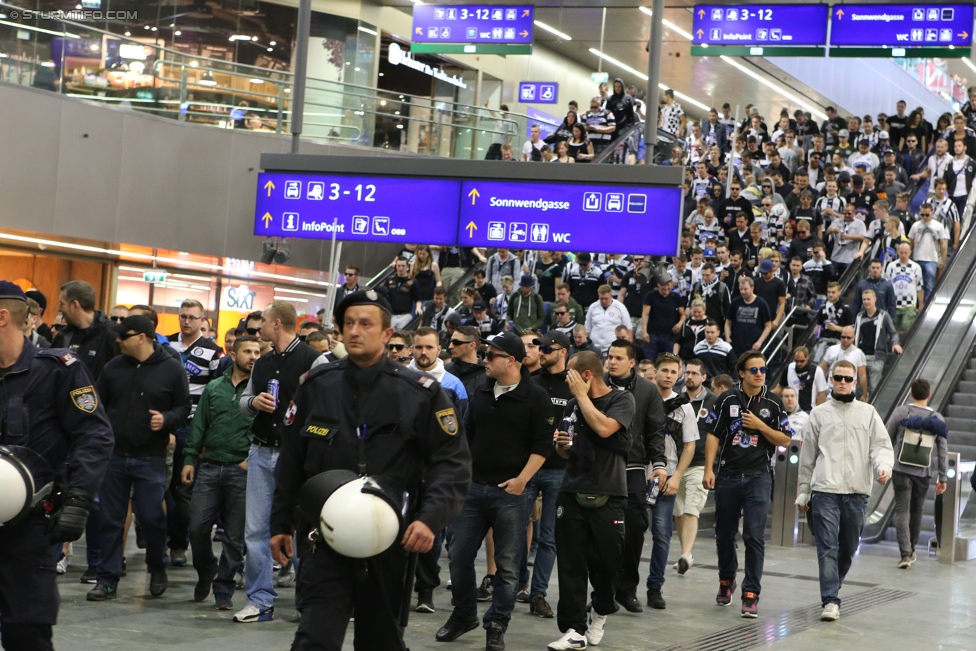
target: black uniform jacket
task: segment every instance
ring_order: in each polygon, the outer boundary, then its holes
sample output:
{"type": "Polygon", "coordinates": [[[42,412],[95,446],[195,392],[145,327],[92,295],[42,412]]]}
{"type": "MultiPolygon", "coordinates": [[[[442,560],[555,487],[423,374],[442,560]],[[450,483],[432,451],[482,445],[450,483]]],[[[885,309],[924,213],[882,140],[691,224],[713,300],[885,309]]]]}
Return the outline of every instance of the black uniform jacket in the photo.
{"type": "Polygon", "coordinates": [[[290,534],[296,521],[296,509],[299,491],[306,480],[320,473],[334,469],[359,470],[357,430],[365,431],[366,474],[389,477],[397,481],[410,493],[412,518],[423,522],[434,532],[440,531],[457,517],[465,500],[471,477],[471,457],[461,423],[452,403],[437,381],[427,375],[411,370],[384,357],[382,361],[366,369],[350,369],[352,362],[347,358],[311,370],[303,380],[285,418],[286,425],[276,470],[277,478],[271,518],[271,534],[290,534]],[[422,481],[425,487],[421,501],[416,504],[422,481]],[[359,376],[358,389],[352,375],[359,376]]]}

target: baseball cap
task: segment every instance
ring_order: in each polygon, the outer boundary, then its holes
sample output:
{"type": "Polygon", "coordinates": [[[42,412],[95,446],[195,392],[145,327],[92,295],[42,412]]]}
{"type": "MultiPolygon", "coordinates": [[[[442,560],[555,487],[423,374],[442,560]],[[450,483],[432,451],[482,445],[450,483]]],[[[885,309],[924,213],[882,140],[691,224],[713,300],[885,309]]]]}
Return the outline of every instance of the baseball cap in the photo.
{"type": "Polygon", "coordinates": [[[487,304],[483,301],[475,301],[472,307],[472,311],[487,311],[487,304]]]}
{"type": "Polygon", "coordinates": [[[887,140],[889,139],[889,135],[888,131],[884,130],[880,130],[878,133],[878,139],[881,140],[887,140]]]}
{"type": "Polygon", "coordinates": [[[838,137],[849,137],[849,131],[846,129],[841,129],[838,133],[838,137]]]}
{"type": "Polygon", "coordinates": [[[121,323],[110,325],[111,330],[119,335],[132,331],[138,334],[144,334],[150,338],[155,338],[155,329],[151,320],[147,317],[143,315],[134,315],[126,317],[121,323]]]}
{"type": "Polygon", "coordinates": [[[540,346],[545,346],[558,345],[567,350],[572,346],[568,336],[560,330],[551,330],[542,336],[533,340],[533,344],[540,346]]]}
{"type": "Polygon", "coordinates": [[[717,253],[716,254],[716,249],[712,248],[708,247],[710,248],[705,248],[703,252],[703,257],[707,258],[711,258],[716,257],[717,253]]]}
{"type": "Polygon", "coordinates": [[[43,293],[38,290],[34,289],[35,290],[30,290],[25,293],[26,298],[31,298],[37,302],[42,312],[46,310],[47,306],[47,300],[43,293]]]}
{"type": "Polygon", "coordinates": [[[867,138],[862,138],[858,140],[858,146],[865,145],[870,146],[870,140],[867,138]]]}
{"type": "Polygon", "coordinates": [[[774,265],[772,261],[767,259],[768,260],[763,260],[759,267],[759,271],[764,274],[773,271],[774,265]]]}
{"type": "Polygon", "coordinates": [[[520,287],[535,287],[535,277],[531,274],[522,274],[519,284],[520,287]]]}
{"type": "Polygon", "coordinates": [[[845,170],[840,172],[837,177],[838,182],[850,181],[851,177],[849,172],[845,170]]]}
{"type": "Polygon", "coordinates": [[[2,280],[0,283],[0,300],[6,300],[10,299],[14,300],[18,300],[26,302],[25,294],[22,288],[13,282],[2,280]]]}
{"type": "Polygon", "coordinates": [[[521,362],[525,357],[525,349],[523,341],[519,336],[512,332],[504,332],[489,338],[488,343],[489,347],[495,348],[510,355],[517,361],[521,362]]]}
{"type": "Polygon", "coordinates": [[[889,154],[894,154],[895,152],[892,148],[888,147],[887,147],[882,150],[882,154],[885,155],[889,154]]]}

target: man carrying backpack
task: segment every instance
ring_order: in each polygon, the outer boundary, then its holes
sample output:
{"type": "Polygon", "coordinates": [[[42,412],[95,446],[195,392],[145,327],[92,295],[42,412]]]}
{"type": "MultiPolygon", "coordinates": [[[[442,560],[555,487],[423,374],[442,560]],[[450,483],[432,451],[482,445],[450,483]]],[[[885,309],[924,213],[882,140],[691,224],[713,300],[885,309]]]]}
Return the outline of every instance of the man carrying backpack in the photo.
{"type": "Polygon", "coordinates": [[[895,453],[892,478],[896,505],[895,524],[900,552],[899,568],[908,569],[916,559],[915,549],[919,536],[922,514],[932,476],[938,475],[936,494],[941,495],[947,488],[947,429],[942,415],[928,406],[930,395],[930,383],[923,379],[916,379],[911,383],[911,403],[896,407],[886,425],[895,453]]]}

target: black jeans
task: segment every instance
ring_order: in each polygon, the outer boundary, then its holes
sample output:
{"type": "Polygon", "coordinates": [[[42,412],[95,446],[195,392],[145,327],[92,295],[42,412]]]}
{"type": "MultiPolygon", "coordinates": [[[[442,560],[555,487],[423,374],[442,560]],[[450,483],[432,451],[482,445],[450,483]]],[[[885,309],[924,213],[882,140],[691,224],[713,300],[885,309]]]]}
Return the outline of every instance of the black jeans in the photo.
{"type": "Polygon", "coordinates": [[[895,524],[900,553],[902,557],[910,557],[914,552],[919,537],[924,506],[930,483],[932,477],[920,477],[897,471],[893,471],[892,477],[895,499],[895,524]]]}
{"type": "Polygon", "coordinates": [[[167,493],[167,510],[168,546],[170,550],[187,550],[189,541],[190,501],[192,494],[192,486],[183,485],[181,478],[182,462],[184,458],[184,450],[190,427],[183,427],[176,432],[176,446],[174,452],[174,469],[167,493]]]}
{"type": "Polygon", "coordinates": [[[639,493],[630,492],[627,498],[625,514],[625,534],[622,552],[622,558],[619,576],[616,582],[616,593],[622,597],[636,596],[636,592],[639,581],[639,569],[642,551],[649,524],[648,506],[646,502],[646,491],[639,493]]]}
{"type": "Polygon", "coordinates": [[[592,585],[592,607],[597,614],[608,615],[619,610],[614,601],[616,577],[619,571],[625,531],[625,514],[627,497],[610,497],[602,507],[590,509],[579,505],[574,494],[561,492],[558,497],[557,517],[555,526],[559,596],[557,607],[557,626],[563,634],[571,628],[582,634],[587,630],[587,615],[586,611],[588,583],[592,585]]]}
{"type": "Polygon", "coordinates": [[[444,532],[438,532],[435,536],[434,542],[430,551],[424,554],[419,554],[417,563],[414,588],[417,593],[437,588],[440,584],[439,574],[440,570],[439,561],[441,554],[444,538],[444,532]]]}

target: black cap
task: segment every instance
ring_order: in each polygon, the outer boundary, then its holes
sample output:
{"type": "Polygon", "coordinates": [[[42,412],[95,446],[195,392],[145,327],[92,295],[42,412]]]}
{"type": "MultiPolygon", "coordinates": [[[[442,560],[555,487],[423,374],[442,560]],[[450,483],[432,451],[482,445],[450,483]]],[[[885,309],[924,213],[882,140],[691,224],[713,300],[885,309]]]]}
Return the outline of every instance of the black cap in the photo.
{"type": "Polygon", "coordinates": [[[457,313],[452,311],[444,320],[445,323],[452,323],[458,326],[462,325],[462,321],[461,317],[457,313]]]}
{"type": "Polygon", "coordinates": [[[541,337],[534,339],[533,344],[540,346],[550,346],[554,344],[558,345],[567,350],[571,349],[571,343],[568,336],[560,330],[554,330],[551,330],[541,337]]]}
{"type": "Polygon", "coordinates": [[[838,174],[837,179],[840,182],[847,181],[851,181],[851,176],[848,171],[844,170],[838,174]]]}
{"type": "Polygon", "coordinates": [[[589,264],[592,260],[590,253],[586,252],[580,252],[577,256],[577,262],[581,264],[589,264]]]}
{"type": "Polygon", "coordinates": [[[524,360],[526,354],[524,344],[521,338],[513,332],[504,332],[488,339],[488,345],[504,352],[512,356],[516,361],[521,362],[524,360]]]}
{"type": "Polygon", "coordinates": [[[472,307],[472,311],[487,311],[488,308],[486,303],[483,301],[475,301],[472,307]]]}
{"type": "Polygon", "coordinates": [[[392,309],[387,299],[375,291],[370,289],[370,290],[355,292],[347,295],[334,309],[334,324],[341,332],[344,319],[344,313],[349,308],[358,305],[375,305],[388,314],[392,315],[392,309]]]}
{"type": "Polygon", "coordinates": [[[864,182],[863,181],[863,177],[859,175],[854,175],[851,180],[852,186],[856,188],[863,187],[864,182]]]}
{"type": "Polygon", "coordinates": [[[47,300],[44,294],[38,290],[34,289],[35,290],[30,290],[25,293],[26,298],[30,298],[37,302],[42,312],[46,310],[47,304],[47,300]]]}
{"type": "Polygon", "coordinates": [[[120,335],[134,330],[137,334],[144,334],[149,338],[154,339],[155,335],[155,328],[151,320],[147,317],[143,315],[134,315],[126,317],[121,323],[110,325],[112,331],[120,335]]]}
{"type": "Polygon", "coordinates": [[[26,302],[26,297],[22,288],[16,284],[12,282],[4,280],[0,280],[0,300],[18,300],[26,302]]]}
{"type": "Polygon", "coordinates": [[[531,274],[522,274],[519,285],[521,287],[535,287],[535,276],[531,274]]]}

